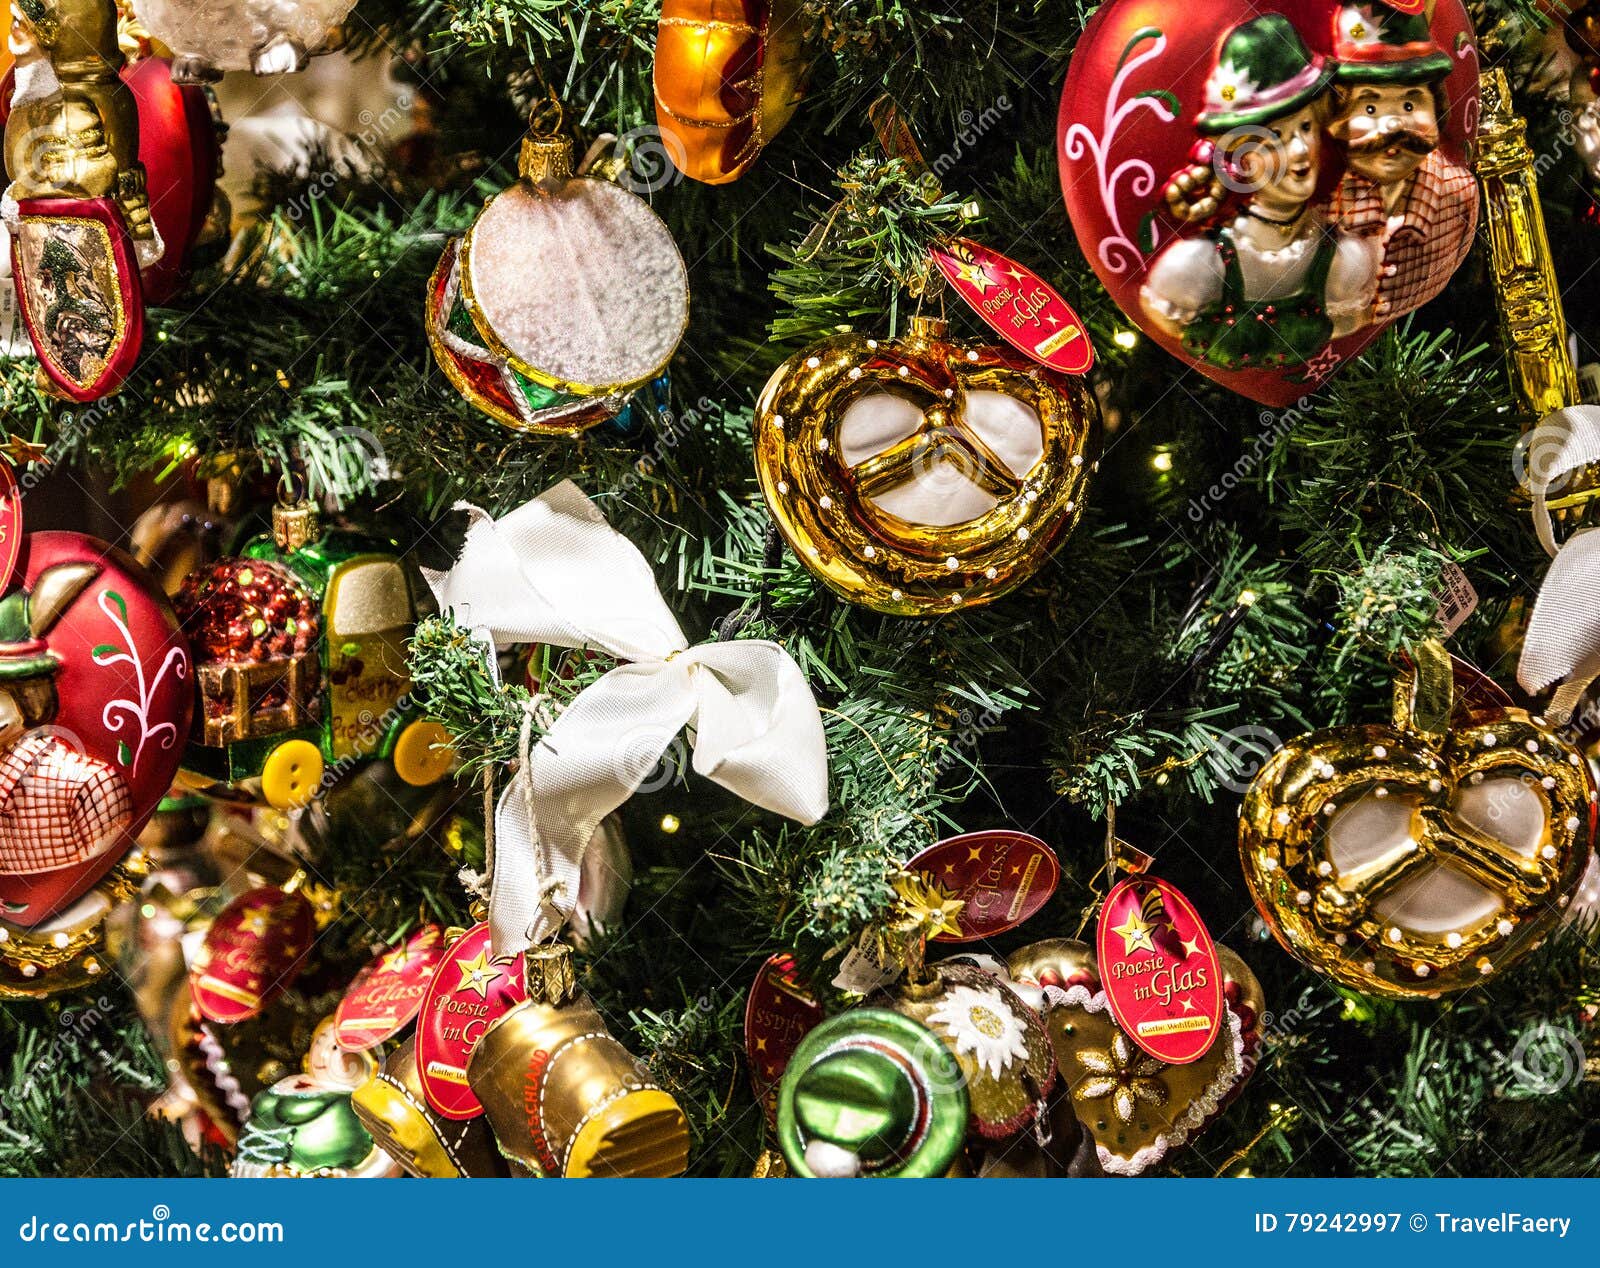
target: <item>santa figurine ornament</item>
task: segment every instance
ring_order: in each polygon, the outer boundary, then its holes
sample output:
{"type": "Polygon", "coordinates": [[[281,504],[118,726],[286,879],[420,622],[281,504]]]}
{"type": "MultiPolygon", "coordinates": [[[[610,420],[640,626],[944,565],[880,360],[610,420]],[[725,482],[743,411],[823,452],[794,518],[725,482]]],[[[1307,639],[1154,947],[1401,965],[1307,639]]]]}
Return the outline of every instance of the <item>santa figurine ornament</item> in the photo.
{"type": "Polygon", "coordinates": [[[1463,260],[1473,240],[1479,199],[1465,152],[1478,120],[1477,63],[1470,21],[1458,0],[1440,0],[1424,14],[1377,2],[1332,4],[1325,0],[1224,0],[1155,15],[1139,0],[1114,0],[1097,11],[1074,55],[1063,94],[1058,135],[1062,182],[1069,214],[1089,261],[1125,313],[1166,349],[1233,390],[1270,405],[1287,405],[1318,386],[1390,323],[1436,296],[1463,260]]]}
{"type": "Polygon", "coordinates": [[[136,854],[123,858],[175,776],[192,705],[188,652],[169,603],[156,585],[123,552],[75,532],[40,532],[24,537],[14,580],[0,599],[0,996],[41,995],[76,985],[101,973],[100,924],[114,902],[132,892],[143,866],[136,854]]]}

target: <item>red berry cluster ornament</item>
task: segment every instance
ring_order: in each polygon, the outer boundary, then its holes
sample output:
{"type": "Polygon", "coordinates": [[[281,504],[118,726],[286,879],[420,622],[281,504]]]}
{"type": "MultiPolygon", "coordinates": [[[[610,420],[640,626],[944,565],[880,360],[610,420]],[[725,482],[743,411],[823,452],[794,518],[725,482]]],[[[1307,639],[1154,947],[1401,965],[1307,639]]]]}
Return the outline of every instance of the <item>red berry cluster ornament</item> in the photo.
{"type": "Polygon", "coordinates": [[[308,588],[285,568],[269,562],[229,557],[188,575],[174,603],[198,658],[203,662],[252,663],[299,654],[312,647],[320,631],[320,609],[308,588]]]}

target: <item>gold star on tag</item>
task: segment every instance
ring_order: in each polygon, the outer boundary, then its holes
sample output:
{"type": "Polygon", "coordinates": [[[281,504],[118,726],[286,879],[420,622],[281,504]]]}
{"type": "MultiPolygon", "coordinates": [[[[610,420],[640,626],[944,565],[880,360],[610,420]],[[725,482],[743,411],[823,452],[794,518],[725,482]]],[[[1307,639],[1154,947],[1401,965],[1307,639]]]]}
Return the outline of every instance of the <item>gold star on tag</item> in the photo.
{"type": "Polygon", "coordinates": [[[488,987],[503,974],[499,968],[488,963],[486,951],[481,950],[473,960],[456,960],[456,966],[461,972],[461,978],[455,990],[459,992],[470,988],[486,999],[488,987]]]}
{"type": "Polygon", "coordinates": [[[1014,281],[1021,282],[1023,279],[1023,274],[1014,267],[1009,269],[1005,270],[1006,274],[1011,277],[1014,281]]]}
{"type": "Polygon", "coordinates": [[[401,970],[412,961],[413,957],[406,947],[402,945],[386,954],[380,964],[380,969],[385,972],[395,973],[401,970]]]}
{"type": "Polygon", "coordinates": [[[48,450],[45,445],[28,440],[11,432],[6,440],[0,443],[0,452],[13,466],[21,466],[29,463],[48,464],[48,450]]]}
{"type": "Polygon", "coordinates": [[[245,909],[241,916],[240,929],[259,937],[265,935],[272,923],[272,908],[268,906],[252,906],[245,909]]]}
{"type": "Polygon", "coordinates": [[[984,265],[975,261],[961,263],[958,268],[958,275],[960,279],[976,288],[981,295],[994,283],[984,265]]]}
{"type": "Polygon", "coordinates": [[[1152,926],[1142,920],[1137,911],[1130,911],[1127,920],[1113,931],[1124,939],[1124,954],[1131,954],[1134,950],[1141,949],[1154,953],[1154,948],[1151,939],[1152,926]]]}
{"type": "Polygon", "coordinates": [[[1198,939],[1180,940],[1185,953],[1185,959],[1197,953],[1198,947],[1198,939]]]}

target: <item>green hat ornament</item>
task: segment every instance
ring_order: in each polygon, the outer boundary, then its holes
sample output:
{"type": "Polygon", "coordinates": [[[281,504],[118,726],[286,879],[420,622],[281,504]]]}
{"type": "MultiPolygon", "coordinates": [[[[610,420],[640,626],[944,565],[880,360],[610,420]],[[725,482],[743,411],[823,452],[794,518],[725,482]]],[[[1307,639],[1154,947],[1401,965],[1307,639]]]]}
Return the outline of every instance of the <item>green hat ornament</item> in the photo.
{"type": "Polygon", "coordinates": [[[921,1023],[886,1009],[856,1008],[820,1023],[799,1044],[781,1080],[778,1107],[778,1140],[792,1174],[802,1177],[932,1177],[944,1175],[957,1157],[965,1137],[969,1113],[968,1097],[961,1069],[943,1041],[921,1023]]]}
{"type": "Polygon", "coordinates": [[[1434,41],[1427,18],[1423,13],[1403,13],[1380,3],[1343,5],[1335,12],[1333,38],[1337,82],[1344,85],[1365,84],[1423,84],[1445,79],[1453,68],[1452,58],[1434,41]]]}
{"type": "Polygon", "coordinates": [[[1243,126],[1260,126],[1301,109],[1325,90],[1333,75],[1333,68],[1321,54],[1311,54],[1287,18],[1274,12],[1237,25],[1224,38],[1215,67],[1206,84],[1204,106],[1196,122],[1199,133],[1213,137],[1243,126]]]}

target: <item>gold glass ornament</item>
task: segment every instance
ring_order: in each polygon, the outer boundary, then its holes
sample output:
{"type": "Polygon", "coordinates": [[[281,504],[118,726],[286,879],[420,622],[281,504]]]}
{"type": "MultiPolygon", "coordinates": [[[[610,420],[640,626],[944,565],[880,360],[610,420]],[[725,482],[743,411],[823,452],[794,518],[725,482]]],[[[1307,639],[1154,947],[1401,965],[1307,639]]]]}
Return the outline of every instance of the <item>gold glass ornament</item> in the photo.
{"type": "Polygon", "coordinates": [[[482,1103],[502,1152],[521,1175],[580,1177],[602,1176],[664,1177],[680,1175],[686,1168],[689,1142],[686,1118],[671,1096],[650,1080],[638,1063],[611,1034],[591,1002],[575,989],[568,947],[556,944],[525,952],[529,997],[491,1024],[469,1057],[467,1075],[472,1091],[482,1103]]]}
{"type": "Polygon", "coordinates": [[[714,185],[733,181],[753,163],[764,146],[787,124],[800,100],[805,69],[802,5],[795,0],[663,0],[653,74],[657,123],[673,161],[691,179],[714,185]]]}
{"type": "Polygon", "coordinates": [[[1286,743],[1265,764],[1244,796],[1240,824],[1240,854],[1258,908],[1281,943],[1310,966],[1357,990],[1395,997],[1432,996],[1469,987],[1530,951],[1557,925],[1581,878],[1594,830],[1595,792],[1583,757],[1551,729],[1519,708],[1492,709],[1452,717],[1453,688],[1449,658],[1436,642],[1418,650],[1418,667],[1397,679],[1393,724],[1343,727],[1308,734],[1286,743]]]}
{"type": "Polygon", "coordinates": [[[1566,324],[1537,187],[1533,153],[1525,140],[1526,122],[1515,113],[1505,71],[1497,68],[1484,71],[1480,78],[1482,116],[1477,135],[1475,169],[1481,181],[1493,276],[1511,380],[1527,424],[1579,400],[1577,380],[1568,350],[1566,324]]]}
{"type": "Polygon", "coordinates": [[[1060,543],[1080,515],[1092,462],[1097,406],[1084,380],[1054,373],[1007,348],[959,345],[946,340],[944,322],[917,317],[906,339],[878,340],[855,334],[834,335],[789,359],[768,380],[754,413],[757,469],[768,508],[787,541],[808,569],[847,600],[893,615],[924,615],[992,601],[1024,581],[1060,543]]]}

